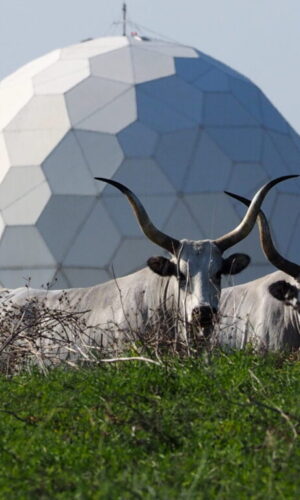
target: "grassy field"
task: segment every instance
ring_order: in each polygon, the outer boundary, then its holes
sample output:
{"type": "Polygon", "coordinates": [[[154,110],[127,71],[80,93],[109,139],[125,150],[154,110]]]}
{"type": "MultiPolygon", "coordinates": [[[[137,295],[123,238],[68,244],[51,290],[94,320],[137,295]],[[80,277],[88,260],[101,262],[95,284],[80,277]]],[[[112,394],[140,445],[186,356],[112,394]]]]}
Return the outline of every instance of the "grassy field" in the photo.
{"type": "Polygon", "coordinates": [[[243,352],[227,355],[218,351],[210,355],[204,354],[197,359],[167,361],[163,367],[139,362],[127,362],[78,370],[66,369],[53,369],[46,377],[38,373],[24,374],[9,378],[1,377],[0,430],[1,456],[0,485],[0,499],[6,499],[240,499],[294,499],[300,497],[300,362],[281,356],[260,356],[243,352]]]}

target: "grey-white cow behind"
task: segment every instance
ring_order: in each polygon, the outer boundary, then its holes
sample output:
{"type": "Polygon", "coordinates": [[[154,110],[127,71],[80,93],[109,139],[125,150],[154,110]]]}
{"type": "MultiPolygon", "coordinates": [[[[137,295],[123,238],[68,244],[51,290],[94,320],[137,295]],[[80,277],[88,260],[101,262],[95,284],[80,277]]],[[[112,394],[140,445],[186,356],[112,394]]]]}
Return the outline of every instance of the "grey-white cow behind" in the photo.
{"type": "Polygon", "coordinates": [[[155,311],[162,309],[172,314],[175,310],[183,318],[181,334],[185,335],[186,324],[193,323],[206,331],[212,329],[217,313],[219,302],[221,275],[229,273],[234,274],[245,268],[249,262],[249,256],[242,254],[235,254],[223,259],[223,252],[245,238],[253,228],[261,203],[272,186],[292,176],[284,176],[269,182],[256,193],[245,216],[240,224],[230,232],[214,240],[177,240],[161,232],[154,226],[138,198],[125,186],[115,181],[101,178],[96,179],[111,184],[125,194],[130,203],[144,233],[149,239],[171,254],[171,258],[159,257],[151,257],[146,268],[124,277],[91,287],[60,290],[38,290],[25,287],[3,291],[1,309],[3,315],[12,307],[28,308],[29,302],[41,303],[48,308],[55,310],[64,306],[79,312],[84,311],[87,324],[90,328],[88,340],[107,346],[108,338],[103,338],[103,330],[116,331],[122,336],[122,332],[134,331],[145,326],[151,319],[155,311]]]}
{"type": "MultiPolygon", "coordinates": [[[[268,260],[279,270],[247,283],[240,285],[223,289],[220,301],[220,322],[215,334],[215,341],[223,346],[240,349],[250,344],[257,350],[265,351],[290,350],[299,349],[300,342],[300,266],[284,258],[275,247],[271,235],[269,225],[264,214],[261,209],[258,215],[258,224],[262,249],[268,260]]],[[[240,196],[226,193],[249,206],[250,201],[240,196]]]]}

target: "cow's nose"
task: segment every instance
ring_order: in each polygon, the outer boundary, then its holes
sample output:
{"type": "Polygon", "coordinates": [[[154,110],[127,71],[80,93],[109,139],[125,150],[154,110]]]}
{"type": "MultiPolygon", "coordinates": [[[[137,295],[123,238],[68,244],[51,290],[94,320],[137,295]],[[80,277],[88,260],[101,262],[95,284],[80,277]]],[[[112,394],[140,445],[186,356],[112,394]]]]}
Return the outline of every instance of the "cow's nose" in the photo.
{"type": "Polygon", "coordinates": [[[212,324],[214,315],[216,314],[216,309],[209,306],[201,306],[194,309],[192,314],[193,322],[197,323],[202,327],[208,326],[212,324]]]}

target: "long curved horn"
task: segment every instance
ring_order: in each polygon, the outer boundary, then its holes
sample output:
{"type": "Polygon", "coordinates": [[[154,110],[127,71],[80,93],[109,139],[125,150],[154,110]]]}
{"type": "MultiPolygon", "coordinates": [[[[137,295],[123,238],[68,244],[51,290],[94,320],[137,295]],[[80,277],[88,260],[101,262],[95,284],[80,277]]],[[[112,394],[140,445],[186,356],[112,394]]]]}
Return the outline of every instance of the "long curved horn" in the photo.
{"type": "MultiPolygon", "coordinates": [[[[271,236],[269,224],[265,215],[261,208],[258,213],[258,223],[260,239],[261,246],[264,253],[267,259],[277,268],[295,278],[299,278],[300,272],[300,267],[299,265],[288,260],[281,255],[275,247],[271,236]]],[[[225,193],[241,202],[247,206],[250,206],[251,201],[241,196],[228,192],[225,193]]]]}
{"type": "Polygon", "coordinates": [[[181,245],[180,241],[173,238],[163,233],[156,228],[151,221],[145,209],[140,201],[135,194],[122,184],[113,180],[105,178],[95,177],[96,180],[107,182],[107,183],[112,185],[121,191],[127,197],[138,220],[140,226],[145,235],[153,242],[168,251],[173,255],[177,255],[180,249],[181,245]]]}
{"type": "Polygon", "coordinates": [[[243,219],[239,225],[234,229],[232,231],[217,239],[213,242],[220,248],[221,252],[223,252],[230,247],[236,244],[246,237],[250,232],[254,226],[260,207],[266,195],[271,188],[275,185],[283,181],[292,178],[300,176],[298,175],[287,175],[275,179],[269,182],[260,188],[257,192],[253,198],[247,211],[243,219]]]}

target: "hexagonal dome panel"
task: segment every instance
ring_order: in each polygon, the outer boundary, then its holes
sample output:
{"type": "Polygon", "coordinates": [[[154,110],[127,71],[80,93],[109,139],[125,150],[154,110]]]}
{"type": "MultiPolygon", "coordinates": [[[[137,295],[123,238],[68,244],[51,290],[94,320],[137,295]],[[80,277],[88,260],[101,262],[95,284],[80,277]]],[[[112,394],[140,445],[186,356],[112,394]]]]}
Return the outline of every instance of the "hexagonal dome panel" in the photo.
{"type": "MultiPolygon", "coordinates": [[[[199,239],[219,236],[238,224],[246,208],[223,194],[224,189],[250,197],[260,185],[277,176],[299,172],[300,158],[300,138],[261,91],[248,79],[227,66],[191,47],[133,36],[99,38],[54,51],[26,65],[5,79],[0,84],[0,285],[18,287],[30,276],[33,287],[53,281],[56,287],[92,285],[113,276],[130,272],[143,264],[152,252],[156,254],[162,251],[144,237],[124,196],[112,187],[94,180],[95,176],[113,178],[128,185],[139,196],[156,225],[173,236],[199,239]]],[[[290,258],[299,259],[300,206],[299,202],[300,182],[293,180],[273,188],[264,205],[271,221],[278,246],[290,258]],[[291,214],[286,224],[286,209],[291,214]]],[[[260,276],[272,268],[262,255],[256,230],[233,250],[247,251],[252,257],[252,265],[235,282],[260,276]]]]}

